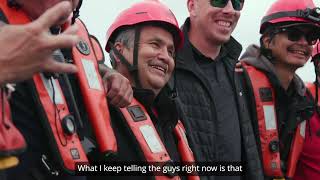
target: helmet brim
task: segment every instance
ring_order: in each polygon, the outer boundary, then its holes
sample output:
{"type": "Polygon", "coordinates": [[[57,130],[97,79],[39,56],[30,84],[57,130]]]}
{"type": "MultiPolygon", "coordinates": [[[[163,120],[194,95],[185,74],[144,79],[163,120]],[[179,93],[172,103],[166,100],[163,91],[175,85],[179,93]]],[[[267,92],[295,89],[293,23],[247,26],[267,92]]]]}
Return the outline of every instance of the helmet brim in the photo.
{"type": "Polygon", "coordinates": [[[303,27],[310,28],[312,29],[313,27],[315,31],[319,31],[320,34],[320,25],[317,25],[313,23],[299,22],[296,23],[292,23],[280,26],[279,27],[283,28],[294,27],[298,26],[303,27]]]}

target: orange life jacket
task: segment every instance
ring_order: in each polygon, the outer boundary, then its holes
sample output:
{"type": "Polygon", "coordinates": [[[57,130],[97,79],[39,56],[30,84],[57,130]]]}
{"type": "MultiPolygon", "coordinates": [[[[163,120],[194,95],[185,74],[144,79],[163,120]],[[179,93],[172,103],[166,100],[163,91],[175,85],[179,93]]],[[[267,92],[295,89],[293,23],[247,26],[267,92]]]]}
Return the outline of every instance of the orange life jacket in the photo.
{"type": "MultiPolygon", "coordinates": [[[[313,83],[305,83],[306,87],[310,92],[314,99],[316,96],[316,85],[313,83]]],[[[320,104],[319,100],[317,100],[318,104],[316,105],[320,106],[320,104]]]]}
{"type": "Polygon", "coordinates": [[[105,92],[101,76],[99,75],[98,62],[102,59],[97,59],[100,55],[98,54],[103,54],[101,51],[101,47],[94,50],[97,45],[91,40],[92,36],[90,36],[84,24],[80,19],[76,19],[76,23],[79,27],[78,35],[82,38],[82,41],[75,47],[72,50],[74,64],[78,67],[79,70],[76,75],[79,81],[80,88],[87,112],[99,147],[100,152],[106,156],[117,151],[117,145],[114,133],[113,132],[110,119],[110,115],[105,92]]]}
{"type": "MultiPolygon", "coordinates": [[[[51,77],[47,77],[43,74],[37,74],[33,76],[33,92],[36,101],[41,110],[41,123],[49,140],[50,149],[52,150],[54,159],[58,169],[68,173],[74,173],[76,167],[75,164],[79,162],[88,162],[87,158],[76,130],[74,117],[70,114],[66,100],[58,80],[51,77]]],[[[73,59],[74,63],[78,68],[76,75],[78,79],[82,96],[84,101],[87,114],[94,131],[94,134],[98,144],[100,152],[107,156],[117,151],[116,140],[111,125],[106,96],[100,75],[98,70],[97,53],[93,51],[91,39],[83,23],[79,20],[76,21],[79,27],[78,34],[82,39],[80,43],[72,49],[73,59]]],[[[0,6],[3,14],[6,17],[9,24],[25,24],[32,21],[20,10],[7,7],[7,0],[0,0],[0,6]]],[[[95,42],[94,47],[97,47],[95,42]]],[[[55,171],[56,175],[59,172],[55,171]]]]}
{"type": "MultiPolygon", "coordinates": [[[[143,105],[135,99],[133,99],[131,104],[125,108],[120,108],[120,112],[121,111],[126,121],[128,126],[133,133],[142,150],[147,162],[158,162],[165,165],[172,162],[170,157],[160,137],[155,128],[151,119],[143,105]]],[[[187,162],[191,163],[196,162],[194,158],[193,153],[190,148],[187,140],[184,127],[180,120],[179,120],[174,130],[174,133],[177,138],[178,142],[178,150],[181,157],[182,162],[187,162]]],[[[171,177],[162,175],[163,176],[154,176],[158,180],[177,180],[181,178],[178,176],[171,177]]],[[[188,176],[188,180],[199,180],[199,176],[188,176]]]]}
{"type": "Polygon", "coordinates": [[[277,178],[292,178],[294,175],[298,158],[302,150],[305,134],[305,126],[306,121],[304,121],[298,125],[292,142],[290,151],[288,161],[286,165],[287,169],[287,172],[282,172],[281,165],[279,142],[279,138],[277,124],[277,119],[275,107],[275,95],[274,90],[267,76],[262,72],[254,67],[242,62],[243,66],[246,70],[250,79],[253,90],[256,107],[257,116],[260,142],[262,157],[264,172],[266,176],[277,178]]]}
{"type": "Polygon", "coordinates": [[[16,128],[12,122],[11,117],[11,113],[9,104],[7,99],[7,95],[4,91],[4,88],[0,88],[0,158],[17,155],[24,151],[26,147],[26,144],[23,137],[19,131],[16,128]]]}

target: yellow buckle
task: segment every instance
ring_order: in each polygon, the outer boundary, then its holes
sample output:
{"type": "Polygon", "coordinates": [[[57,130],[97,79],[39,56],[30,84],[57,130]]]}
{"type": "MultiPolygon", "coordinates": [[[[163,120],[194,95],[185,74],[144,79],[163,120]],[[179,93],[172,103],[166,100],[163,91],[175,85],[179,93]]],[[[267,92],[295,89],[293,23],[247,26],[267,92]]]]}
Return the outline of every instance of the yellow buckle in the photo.
{"type": "Polygon", "coordinates": [[[6,169],[9,168],[16,166],[19,162],[18,158],[14,156],[11,156],[7,157],[1,157],[0,160],[0,170],[6,169]]]}

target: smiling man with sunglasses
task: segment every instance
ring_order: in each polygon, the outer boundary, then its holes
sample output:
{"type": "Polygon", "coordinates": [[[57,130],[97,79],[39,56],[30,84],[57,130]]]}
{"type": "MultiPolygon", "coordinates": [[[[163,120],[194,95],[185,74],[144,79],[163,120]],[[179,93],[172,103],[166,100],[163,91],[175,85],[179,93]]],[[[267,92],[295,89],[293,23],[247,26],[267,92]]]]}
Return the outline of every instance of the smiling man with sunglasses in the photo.
{"type": "MultiPolygon", "coordinates": [[[[179,105],[182,118],[186,127],[190,145],[198,162],[243,162],[245,166],[243,176],[247,179],[252,179],[256,180],[263,179],[261,166],[253,132],[244,101],[241,90],[241,82],[239,78],[235,76],[234,69],[242,49],[241,45],[237,41],[231,37],[231,35],[237,24],[244,4],[244,0],[188,0],[187,5],[190,16],[186,19],[183,29],[185,36],[185,43],[183,49],[179,51],[177,55],[175,79],[178,96],[177,102],[179,105]]],[[[230,180],[239,180],[243,177],[237,176],[230,176],[226,177],[218,176],[202,176],[201,179],[230,180]]]]}
{"type": "Polygon", "coordinates": [[[306,88],[303,82],[295,73],[297,69],[304,66],[311,56],[312,50],[312,46],[316,43],[320,36],[320,17],[319,8],[316,8],[312,0],[277,0],[270,8],[267,13],[262,19],[260,29],[261,36],[260,41],[260,47],[253,45],[248,47],[242,58],[244,70],[245,83],[247,86],[246,92],[251,98],[249,101],[251,105],[252,122],[262,162],[265,179],[292,179],[295,173],[297,161],[303,148],[304,140],[311,130],[306,128],[306,123],[311,117],[315,109],[312,97],[306,92],[306,88]]]}
{"type": "Polygon", "coordinates": [[[314,47],[312,55],[312,61],[314,65],[316,78],[314,83],[307,83],[306,86],[310,92],[315,104],[314,108],[314,112],[311,118],[307,121],[306,128],[308,133],[306,134],[302,152],[301,153],[299,160],[297,164],[297,170],[293,179],[294,180],[316,179],[320,179],[320,163],[319,165],[320,159],[320,98],[319,100],[320,88],[319,90],[320,84],[320,41],[314,47]]]}

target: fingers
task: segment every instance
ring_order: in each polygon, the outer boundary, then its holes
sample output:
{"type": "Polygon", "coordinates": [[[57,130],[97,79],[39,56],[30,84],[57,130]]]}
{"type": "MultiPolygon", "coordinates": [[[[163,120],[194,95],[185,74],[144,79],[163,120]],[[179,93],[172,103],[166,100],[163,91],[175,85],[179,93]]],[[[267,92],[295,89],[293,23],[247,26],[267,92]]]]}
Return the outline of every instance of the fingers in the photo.
{"type": "Polygon", "coordinates": [[[235,72],[240,73],[244,72],[243,71],[243,70],[241,62],[237,62],[235,68],[235,72]]]}
{"type": "Polygon", "coordinates": [[[72,47],[77,44],[80,40],[80,39],[77,35],[65,34],[58,34],[60,35],[56,35],[48,36],[47,38],[47,42],[49,47],[46,47],[52,50],[63,48],[68,48],[72,47]]]}
{"type": "Polygon", "coordinates": [[[45,39],[45,41],[40,41],[46,44],[41,47],[44,47],[53,50],[60,48],[69,48],[73,46],[79,42],[80,38],[76,35],[78,28],[76,25],[69,27],[64,33],[57,35],[52,35],[48,33],[50,27],[57,25],[58,22],[63,22],[67,20],[72,11],[72,10],[70,2],[64,1],[62,2],[57,4],[53,7],[49,9],[41,16],[28,26],[31,31],[39,34],[39,38],[45,39]]]}
{"type": "Polygon", "coordinates": [[[235,72],[240,73],[244,72],[243,71],[243,69],[241,68],[237,68],[236,67],[235,72]]]}
{"type": "Polygon", "coordinates": [[[241,68],[239,67],[243,67],[242,66],[241,62],[237,62],[236,65],[236,67],[241,68]]]}
{"type": "Polygon", "coordinates": [[[57,35],[49,35],[48,38],[47,42],[50,43],[50,47],[48,47],[52,49],[65,48],[69,48],[75,45],[80,41],[80,37],[77,35],[78,27],[77,25],[73,25],[68,28],[61,34],[57,35]]]}
{"type": "Polygon", "coordinates": [[[123,76],[118,73],[114,73],[116,74],[111,75],[107,78],[104,78],[105,81],[107,81],[108,87],[106,87],[107,91],[107,96],[110,104],[111,104],[117,107],[123,107],[127,106],[131,103],[133,96],[133,92],[129,81],[123,76]]]}
{"type": "Polygon", "coordinates": [[[59,23],[64,22],[68,19],[69,16],[72,12],[72,7],[70,3],[71,2],[64,1],[60,3],[59,3],[46,11],[45,13],[32,23],[36,28],[43,29],[48,29],[53,26],[59,23]]]}
{"type": "Polygon", "coordinates": [[[125,98],[121,101],[119,103],[118,107],[122,108],[125,107],[126,107],[131,104],[133,97],[133,91],[131,85],[128,89],[127,87],[127,91],[125,96],[124,96],[125,98]]]}
{"type": "Polygon", "coordinates": [[[121,99],[120,94],[121,94],[120,90],[124,88],[120,87],[124,84],[123,83],[111,80],[113,78],[108,78],[108,89],[107,96],[109,100],[109,101],[111,104],[116,106],[119,102],[121,99]]]}
{"type": "Polygon", "coordinates": [[[78,29],[78,28],[77,24],[73,24],[73,25],[67,28],[62,34],[75,35],[77,33],[78,29]]]}
{"type": "Polygon", "coordinates": [[[130,105],[131,102],[133,98],[133,92],[131,86],[127,88],[124,88],[122,89],[126,90],[124,95],[121,95],[121,93],[117,94],[119,95],[113,98],[115,99],[112,99],[110,103],[116,107],[122,108],[127,106],[130,105]]]}
{"type": "Polygon", "coordinates": [[[50,59],[46,61],[43,68],[43,72],[47,72],[64,73],[76,73],[78,70],[76,66],[72,64],[58,62],[52,59],[50,59]]]}

